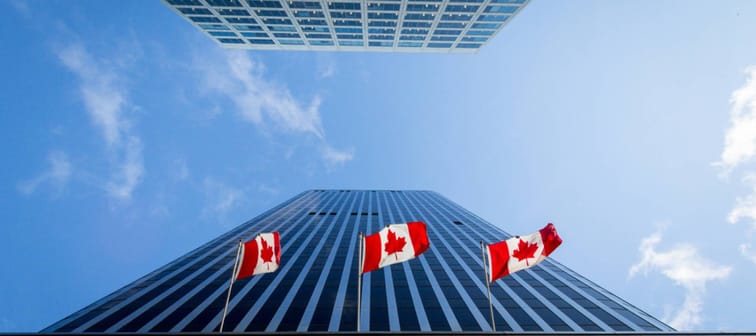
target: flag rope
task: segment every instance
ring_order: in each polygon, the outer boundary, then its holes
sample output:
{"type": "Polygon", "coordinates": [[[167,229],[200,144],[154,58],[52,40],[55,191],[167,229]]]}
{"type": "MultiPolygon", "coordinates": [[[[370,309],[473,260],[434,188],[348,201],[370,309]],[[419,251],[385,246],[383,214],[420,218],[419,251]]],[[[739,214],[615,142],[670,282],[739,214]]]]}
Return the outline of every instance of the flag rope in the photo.
{"type": "Polygon", "coordinates": [[[239,240],[236,256],[232,270],[232,274],[227,294],[227,298],[225,303],[221,322],[219,330],[219,333],[222,333],[224,325],[228,305],[230,298],[232,287],[237,274],[237,267],[240,254],[242,245],[242,240],[239,240]]]}
{"type": "Polygon", "coordinates": [[[485,245],[481,240],[480,244],[482,253],[482,258],[484,269],[484,276],[486,280],[486,284],[488,295],[489,307],[491,322],[491,327],[493,332],[496,332],[496,327],[495,323],[493,310],[492,306],[492,302],[490,286],[490,282],[489,271],[487,265],[485,254],[485,245]]]}
{"type": "Polygon", "coordinates": [[[358,284],[357,288],[358,292],[357,297],[357,332],[360,332],[361,310],[361,283],[362,279],[363,253],[363,247],[364,241],[362,232],[359,232],[358,237],[359,241],[358,268],[357,266],[358,274],[358,284]]]}

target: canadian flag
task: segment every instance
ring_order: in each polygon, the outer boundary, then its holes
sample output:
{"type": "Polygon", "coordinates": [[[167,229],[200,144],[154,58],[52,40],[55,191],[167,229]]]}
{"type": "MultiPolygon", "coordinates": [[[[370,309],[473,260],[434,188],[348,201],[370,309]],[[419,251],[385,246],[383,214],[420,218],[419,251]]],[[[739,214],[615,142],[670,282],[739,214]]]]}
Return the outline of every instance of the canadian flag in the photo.
{"type": "Polygon", "coordinates": [[[382,267],[406,261],[414,258],[418,256],[428,249],[430,245],[427,234],[426,224],[422,222],[411,222],[400,224],[390,224],[377,233],[370,235],[364,237],[363,248],[362,252],[363,260],[361,271],[363,273],[367,273],[382,267]]]}
{"type": "Polygon", "coordinates": [[[278,232],[271,233],[262,233],[253,239],[241,245],[240,258],[237,270],[236,280],[242,279],[253,275],[272,272],[276,271],[279,265],[281,253],[280,241],[278,232]]]}
{"type": "Polygon", "coordinates": [[[550,223],[542,229],[530,235],[515,237],[495,244],[487,245],[488,267],[490,276],[489,281],[494,281],[507,275],[514,272],[531,267],[539,263],[554,251],[562,242],[553,224],[550,223]]]}

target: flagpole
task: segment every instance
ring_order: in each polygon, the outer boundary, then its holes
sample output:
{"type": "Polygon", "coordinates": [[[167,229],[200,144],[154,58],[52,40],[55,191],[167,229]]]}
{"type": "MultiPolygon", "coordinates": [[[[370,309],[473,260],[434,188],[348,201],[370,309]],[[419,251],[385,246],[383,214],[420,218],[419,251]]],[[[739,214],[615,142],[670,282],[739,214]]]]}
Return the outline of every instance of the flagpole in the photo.
{"type": "Polygon", "coordinates": [[[363,258],[363,245],[364,241],[362,232],[359,232],[358,237],[359,241],[358,264],[357,271],[358,269],[358,282],[357,309],[357,332],[360,332],[361,308],[361,287],[363,258]]]}
{"type": "Polygon", "coordinates": [[[232,286],[236,277],[238,261],[242,245],[242,240],[239,240],[236,256],[232,270],[232,274],[227,295],[227,298],[225,303],[221,322],[219,332],[222,333],[224,325],[227,309],[231,294],[232,286]]]}
{"type": "Polygon", "coordinates": [[[489,274],[488,276],[489,271],[487,265],[485,254],[485,249],[483,241],[480,242],[481,247],[484,270],[488,295],[489,307],[491,322],[492,331],[496,333],[496,327],[494,319],[494,315],[492,305],[491,292],[490,287],[489,274]]]}

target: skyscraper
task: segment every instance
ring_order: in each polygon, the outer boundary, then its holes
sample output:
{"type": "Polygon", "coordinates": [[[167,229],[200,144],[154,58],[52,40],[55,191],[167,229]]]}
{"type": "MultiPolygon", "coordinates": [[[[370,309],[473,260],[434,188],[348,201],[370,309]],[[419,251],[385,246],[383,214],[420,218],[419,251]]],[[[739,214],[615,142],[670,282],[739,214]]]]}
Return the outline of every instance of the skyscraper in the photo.
{"type": "Polygon", "coordinates": [[[162,0],[197,28],[224,47],[243,49],[319,50],[460,53],[473,53],[486,44],[521,10],[526,6],[529,0],[295,0],[162,0]]]}
{"type": "MultiPolygon", "coordinates": [[[[214,331],[219,327],[238,241],[250,239],[260,232],[280,231],[282,250],[281,264],[277,272],[254,276],[234,284],[225,327],[226,331],[355,331],[357,324],[357,264],[358,232],[372,233],[391,223],[422,221],[427,224],[430,248],[416,259],[366,273],[363,277],[361,323],[362,331],[490,331],[489,309],[479,241],[494,242],[509,238],[508,234],[440,195],[431,191],[311,190],[298,195],[43,330],[47,332],[149,332],[214,331]]],[[[672,331],[670,327],[614,295],[552,259],[547,259],[536,267],[516,273],[492,283],[493,305],[497,331],[672,331]]],[[[569,248],[569,241],[560,248],[569,248]]]]}

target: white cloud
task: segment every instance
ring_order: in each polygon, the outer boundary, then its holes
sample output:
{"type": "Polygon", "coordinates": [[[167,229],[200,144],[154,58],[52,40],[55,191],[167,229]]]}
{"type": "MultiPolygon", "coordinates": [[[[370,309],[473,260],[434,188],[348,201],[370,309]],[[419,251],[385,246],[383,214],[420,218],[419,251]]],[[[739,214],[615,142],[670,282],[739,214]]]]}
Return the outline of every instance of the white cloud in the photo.
{"type": "Polygon", "coordinates": [[[711,281],[728,279],[733,267],[713,263],[701,256],[696,248],[689,244],[678,245],[666,251],[658,251],[657,246],[662,240],[662,233],[658,231],[640,241],[639,249],[642,259],[628,270],[631,278],[639,273],[646,274],[650,271],[657,271],[685,289],[685,298],[680,308],[670,316],[664,318],[671,326],[678,330],[691,330],[702,323],[703,299],[706,289],[706,284],[711,281]]]}
{"type": "Polygon", "coordinates": [[[336,68],[334,63],[329,61],[326,65],[322,66],[319,72],[319,78],[322,79],[329,78],[334,76],[336,72],[336,68]]]}
{"type": "Polygon", "coordinates": [[[746,69],[747,80],[745,84],[732,93],[730,101],[731,105],[730,116],[730,126],[725,135],[725,146],[721,155],[721,160],[714,164],[723,168],[723,174],[728,174],[740,164],[752,159],[756,154],[756,66],[751,66],[746,69]]]}
{"type": "Polygon", "coordinates": [[[755,264],[756,264],[756,252],[752,252],[752,247],[750,243],[744,243],[738,246],[741,253],[741,255],[749,260],[755,264]]]}
{"type": "Polygon", "coordinates": [[[123,150],[123,161],[119,162],[110,181],[105,185],[109,195],[118,199],[125,200],[130,199],[133,192],[136,187],[141,181],[144,174],[144,168],[142,156],[142,147],[140,139],[136,137],[130,136],[124,145],[123,150]]]}
{"type": "Polygon", "coordinates": [[[277,188],[268,185],[263,183],[258,186],[257,190],[260,192],[273,196],[278,195],[280,194],[280,190],[277,188]]]}
{"type": "Polygon", "coordinates": [[[330,168],[331,167],[338,166],[352,160],[354,156],[354,152],[352,148],[346,151],[340,151],[335,149],[325,144],[321,148],[321,153],[323,158],[330,168]]]}
{"type": "Polygon", "coordinates": [[[263,77],[264,65],[255,62],[242,51],[223,50],[223,67],[215,63],[198,62],[198,67],[203,71],[208,88],[228,96],[233,101],[241,115],[247,120],[260,127],[264,127],[269,124],[287,131],[310,133],[319,138],[324,137],[319,114],[320,98],[316,96],[306,108],[295,100],[287,88],[275,85],[263,77]]]}
{"type": "Polygon", "coordinates": [[[100,129],[109,146],[120,142],[124,126],[124,122],[121,116],[121,111],[125,102],[124,90],[117,87],[114,82],[117,77],[112,70],[98,65],[97,63],[81,45],[75,44],[66,47],[58,51],[58,56],[66,67],[77,75],[81,82],[80,93],[92,121],[100,129]]]}
{"type": "MultiPolygon", "coordinates": [[[[98,128],[105,142],[108,153],[112,159],[112,171],[110,180],[106,182],[104,188],[110,197],[122,200],[128,200],[137,186],[141,182],[144,170],[141,139],[131,131],[130,123],[124,116],[124,109],[128,106],[127,91],[122,85],[123,79],[117,73],[118,65],[128,64],[129,59],[125,60],[111,59],[95,59],[82,45],[73,43],[57,50],[57,54],[63,64],[78,77],[80,83],[79,92],[92,123],[98,128]]],[[[128,55],[123,57],[132,57],[128,55]]]]}
{"type": "Polygon", "coordinates": [[[72,174],[72,166],[66,153],[61,151],[53,151],[48,156],[48,168],[43,172],[34,178],[18,183],[18,189],[22,194],[29,195],[35,192],[39,186],[46,183],[50,183],[59,193],[66,186],[72,174]]]}
{"type": "MultiPolygon", "coordinates": [[[[756,65],[747,68],[745,72],[747,77],[744,85],[737,89],[731,94],[730,125],[726,132],[725,144],[720,161],[714,164],[722,168],[722,175],[727,176],[735,169],[751,161],[756,155],[756,65]]],[[[745,171],[742,180],[743,185],[749,187],[750,191],[747,195],[736,198],[735,204],[728,214],[727,221],[732,224],[746,220],[750,220],[750,228],[747,236],[751,237],[756,228],[756,172],[751,169],[745,171]]],[[[740,254],[747,259],[756,263],[756,255],[750,251],[750,243],[742,243],[740,247],[740,254]]]]}
{"type": "Polygon", "coordinates": [[[751,219],[753,228],[756,228],[756,173],[750,173],[743,178],[743,183],[751,186],[751,193],[744,197],[740,197],[736,198],[736,205],[730,212],[728,215],[728,222],[733,224],[738,222],[744,218],[751,219]]]}
{"type": "MultiPolygon", "coordinates": [[[[264,77],[265,68],[262,64],[251,59],[244,51],[224,50],[219,61],[209,60],[205,57],[196,59],[195,66],[202,72],[204,81],[208,90],[223,95],[232,101],[242,118],[254,124],[260,129],[267,132],[273,130],[314,136],[323,147],[330,147],[326,141],[320,113],[321,98],[317,95],[307,104],[303,104],[295,99],[287,87],[270,81],[264,77]]],[[[321,151],[324,160],[331,163],[334,159],[342,163],[351,159],[351,155],[332,156],[336,151],[321,151]]]]}
{"type": "Polygon", "coordinates": [[[206,177],[203,182],[203,186],[205,197],[205,205],[202,211],[203,217],[207,217],[216,216],[222,220],[229,211],[241,204],[245,197],[243,191],[237,189],[232,186],[227,185],[213,178],[206,177]]]}
{"type": "Polygon", "coordinates": [[[31,15],[32,11],[27,1],[28,0],[11,0],[10,3],[18,12],[27,17],[31,15]]]}
{"type": "Polygon", "coordinates": [[[15,331],[15,324],[11,322],[8,318],[3,316],[4,317],[0,317],[0,332],[11,332],[15,331]]]}
{"type": "Polygon", "coordinates": [[[183,159],[179,159],[174,162],[175,168],[175,177],[177,180],[182,181],[188,179],[190,174],[188,166],[185,160],[183,159]]]}

